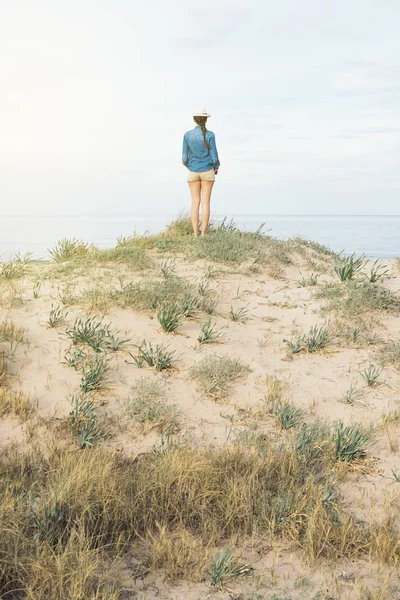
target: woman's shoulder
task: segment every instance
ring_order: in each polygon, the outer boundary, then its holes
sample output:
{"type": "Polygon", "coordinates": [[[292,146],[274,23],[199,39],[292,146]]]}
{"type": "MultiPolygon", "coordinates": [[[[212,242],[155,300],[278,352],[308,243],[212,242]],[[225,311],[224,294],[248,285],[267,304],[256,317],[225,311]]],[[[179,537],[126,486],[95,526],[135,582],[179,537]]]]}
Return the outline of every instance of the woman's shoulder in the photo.
{"type": "Polygon", "coordinates": [[[211,137],[215,137],[215,136],[214,132],[208,129],[207,128],[207,132],[210,136],[211,137]]]}

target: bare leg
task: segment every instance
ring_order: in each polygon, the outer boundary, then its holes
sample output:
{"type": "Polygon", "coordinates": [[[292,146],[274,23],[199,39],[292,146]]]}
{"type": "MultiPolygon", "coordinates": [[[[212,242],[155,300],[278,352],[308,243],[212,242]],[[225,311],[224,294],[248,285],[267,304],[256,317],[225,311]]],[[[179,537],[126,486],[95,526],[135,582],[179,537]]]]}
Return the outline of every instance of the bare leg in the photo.
{"type": "Polygon", "coordinates": [[[214,183],[213,181],[201,181],[201,194],[202,216],[202,236],[206,235],[208,225],[210,216],[210,202],[211,194],[214,183]]]}
{"type": "Polygon", "coordinates": [[[197,181],[193,182],[189,182],[188,181],[192,199],[191,218],[194,236],[198,238],[199,226],[199,212],[201,196],[201,181],[197,181]]]}

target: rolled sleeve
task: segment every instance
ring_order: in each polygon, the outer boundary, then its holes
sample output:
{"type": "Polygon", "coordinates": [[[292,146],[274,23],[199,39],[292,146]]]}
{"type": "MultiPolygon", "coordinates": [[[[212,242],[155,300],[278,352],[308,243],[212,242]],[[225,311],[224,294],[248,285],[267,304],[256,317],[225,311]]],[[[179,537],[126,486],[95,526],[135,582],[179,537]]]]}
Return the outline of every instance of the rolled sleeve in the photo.
{"type": "Polygon", "coordinates": [[[182,164],[187,167],[188,167],[189,161],[189,146],[186,138],[186,134],[185,134],[183,139],[182,156],[182,164]]]}
{"type": "Polygon", "coordinates": [[[220,167],[220,163],[216,146],[215,136],[211,134],[210,139],[210,150],[211,158],[213,163],[213,167],[214,169],[218,169],[220,167]]]}

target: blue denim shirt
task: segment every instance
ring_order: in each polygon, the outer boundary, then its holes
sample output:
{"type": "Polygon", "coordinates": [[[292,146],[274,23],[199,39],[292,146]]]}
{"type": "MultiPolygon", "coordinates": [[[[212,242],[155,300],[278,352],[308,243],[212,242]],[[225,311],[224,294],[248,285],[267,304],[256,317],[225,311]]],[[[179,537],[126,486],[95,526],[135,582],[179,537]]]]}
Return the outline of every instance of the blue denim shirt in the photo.
{"type": "Polygon", "coordinates": [[[207,130],[206,135],[206,139],[211,148],[209,150],[204,144],[204,140],[201,128],[200,126],[196,126],[195,128],[185,133],[183,139],[182,162],[191,172],[204,172],[213,169],[219,168],[220,164],[217,151],[214,132],[207,130]]]}

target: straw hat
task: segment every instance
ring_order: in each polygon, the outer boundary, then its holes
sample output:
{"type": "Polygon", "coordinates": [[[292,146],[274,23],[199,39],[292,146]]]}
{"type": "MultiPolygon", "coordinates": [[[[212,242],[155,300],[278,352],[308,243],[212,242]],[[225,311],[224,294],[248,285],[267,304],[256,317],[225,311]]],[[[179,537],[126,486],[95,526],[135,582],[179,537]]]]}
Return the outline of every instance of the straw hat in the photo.
{"type": "Polygon", "coordinates": [[[205,108],[201,108],[199,109],[193,113],[193,117],[211,117],[211,115],[209,114],[207,114],[207,110],[205,108]]]}

